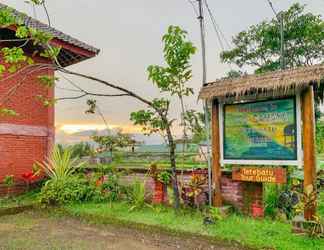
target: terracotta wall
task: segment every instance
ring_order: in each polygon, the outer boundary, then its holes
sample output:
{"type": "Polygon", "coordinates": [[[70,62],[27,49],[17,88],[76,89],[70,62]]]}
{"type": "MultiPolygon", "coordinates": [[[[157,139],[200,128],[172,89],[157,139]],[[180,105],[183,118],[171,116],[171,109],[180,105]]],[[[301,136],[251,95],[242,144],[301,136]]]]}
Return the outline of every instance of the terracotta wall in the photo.
{"type": "MultiPolygon", "coordinates": [[[[54,71],[46,69],[40,70],[35,68],[30,70],[21,70],[14,77],[5,74],[0,80],[0,100],[6,99],[10,90],[15,89],[15,93],[11,96],[3,107],[14,109],[19,116],[13,117],[8,117],[0,116],[0,184],[6,175],[14,175],[17,182],[20,181],[22,174],[31,170],[35,161],[43,161],[49,152],[54,140],[54,107],[45,107],[36,97],[40,95],[49,98],[53,98],[54,92],[52,88],[47,88],[39,84],[38,76],[46,74],[49,75],[54,75],[54,71]]],[[[41,62],[41,59],[34,58],[35,63],[41,62]]]]}

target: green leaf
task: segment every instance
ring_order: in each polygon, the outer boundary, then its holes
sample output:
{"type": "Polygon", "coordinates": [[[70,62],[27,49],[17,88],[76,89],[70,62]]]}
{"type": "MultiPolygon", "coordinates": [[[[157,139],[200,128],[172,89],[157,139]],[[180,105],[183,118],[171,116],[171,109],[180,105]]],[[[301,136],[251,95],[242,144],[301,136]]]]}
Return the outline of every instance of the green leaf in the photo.
{"type": "Polygon", "coordinates": [[[41,84],[46,87],[52,87],[59,78],[55,77],[56,76],[46,75],[40,75],[42,76],[38,76],[38,80],[39,79],[41,84]]]}
{"type": "Polygon", "coordinates": [[[18,115],[14,110],[5,108],[0,108],[0,116],[10,116],[8,117],[13,116],[18,116],[18,115]]]}
{"type": "Polygon", "coordinates": [[[19,38],[24,39],[22,38],[27,38],[29,34],[29,31],[27,27],[25,26],[19,26],[16,31],[16,37],[19,38]]]}
{"type": "Polygon", "coordinates": [[[4,65],[0,64],[0,75],[1,77],[6,70],[6,67],[4,65]]]}

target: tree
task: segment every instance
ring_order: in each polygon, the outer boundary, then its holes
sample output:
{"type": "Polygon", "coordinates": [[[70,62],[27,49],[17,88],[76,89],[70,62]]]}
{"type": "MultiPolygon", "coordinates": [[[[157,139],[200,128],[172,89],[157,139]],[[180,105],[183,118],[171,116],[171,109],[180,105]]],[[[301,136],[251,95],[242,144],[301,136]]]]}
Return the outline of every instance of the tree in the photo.
{"type": "MultiPolygon", "coordinates": [[[[21,20],[21,17],[13,14],[11,8],[2,8],[0,11],[0,27],[7,27],[12,26],[16,27],[15,38],[11,40],[14,42],[20,41],[25,42],[17,47],[13,42],[13,46],[4,47],[0,50],[4,59],[4,63],[0,64],[0,75],[7,75],[0,81],[5,81],[8,77],[12,77],[16,74],[23,68],[24,72],[42,69],[52,69],[66,75],[72,75],[99,83],[111,90],[119,93],[108,94],[98,93],[81,88],[77,83],[73,83],[80,95],[71,97],[49,100],[43,97],[37,97],[46,105],[52,105],[57,101],[65,99],[73,100],[82,98],[99,96],[104,97],[131,97],[146,105],[147,108],[131,114],[131,119],[135,125],[141,125],[147,134],[160,132],[165,137],[169,147],[170,162],[172,175],[172,182],[174,194],[174,204],[177,209],[179,207],[180,201],[176,171],[175,148],[174,137],[172,129],[175,119],[170,118],[169,113],[171,100],[166,98],[151,99],[139,95],[133,91],[121,86],[99,78],[63,68],[58,62],[57,57],[60,52],[60,48],[51,45],[51,40],[54,38],[48,34],[26,26],[21,20]],[[34,63],[25,51],[24,46],[28,43],[25,41],[32,41],[35,47],[33,52],[42,57],[50,59],[52,63],[34,63]]],[[[165,67],[154,65],[148,67],[149,78],[156,86],[160,91],[171,96],[177,96],[181,103],[182,117],[184,113],[184,97],[193,94],[193,90],[185,86],[186,82],[191,78],[190,60],[191,56],[195,53],[196,49],[191,42],[187,40],[187,33],[177,26],[170,26],[167,33],[163,38],[164,46],[164,56],[167,66],[165,67]]],[[[16,115],[15,111],[8,108],[6,104],[11,97],[15,94],[15,90],[24,84],[24,80],[20,80],[16,85],[6,96],[3,100],[0,100],[0,115],[16,115]]],[[[54,87],[58,78],[47,75],[39,76],[40,84],[49,87],[54,87]]],[[[92,113],[96,111],[96,101],[90,98],[87,102],[89,109],[87,112],[92,113]]],[[[31,2],[35,4],[42,5],[46,9],[45,1],[32,0],[31,2]]],[[[6,42],[10,43],[10,38],[6,42]]]]}
{"type": "MultiPolygon", "coordinates": [[[[287,11],[283,12],[285,45],[284,58],[285,64],[287,68],[291,68],[303,66],[310,66],[314,64],[319,64],[324,63],[324,22],[321,15],[316,15],[305,12],[305,5],[301,5],[297,3],[291,6],[287,11]]],[[[268,21],[264,21],[256,25],[252,25],[248,29],[237,34],[233,39],[234,48],[228,51],[224,51],[221,55],[221,60],[226,63],[232,63],[241,68],[245,66],[251,66],[255,69],[255,73],[263,73],[280,69],[281,46],[280,25],[276,17],[268,21]]],[[[317,122],[321,115],[319,105],[324,99],[324,86],[315,86],[315,115],[317,122]]],[[[228,74],[228,77],[237,77],[242,75],[243,71],[233,71],[228,74]]]]}
{"type": "Polygon", "coordinates": [[[113,151],[118,148],[122,148],[126,147],[131,146],[134,144],[134,140],[132,139],[131,135],[127,134],[123,134],[123,133],[119,131],[115,134],[113,134],[102,136],[95,135],[91,137],[95,142],[99,144],[99,149],[104,152],[108,151],[111,153],[111,157],[113,157],[113,151]]]}
{"type": "MultiPolygon", "coordinates": [[[[302,66],[309,66],[315,64],[324,62],[324,22],[321,16],[310,13],[305,13],[305,6],[297,3],[291,6],[283,15],[284,20],[285,52],[284,56],[286,67],[291,68],[302,66]]],[[[280,69],[280,47],[280,25],[276,17],[268,21],[264,21],[256,25],[252,25],[248,29],[237,34],[233,39],[234,49],[222,52],[221,57],[222,61],[226,63],[233,63],[241,68],[244,66],[250,66],[254,67],[256,73],[261,73],[280,69]]]]}
{"type": "Polygon", "coordinates": [[[207,140],[206,130],[205,121],[205,114],[192,109],[185,112],[184,118],[187,124],[188,124],[188,128],[191,133],[191,142],[194,143],[198,144],[206,140],[207,140]]]}
{"type": "MultiPolygon", "coordinates": [[[[154,65],[148,66],[149,78],[158,88],[162,92],[166,92],[171,96],[176,95],[180,100],[182,111],[182,121],[185,111],[183,98],[193,94],[193,89],[186,87],[186,83],[192,76],[190,61],[191,56],[195,53],[196,49],[191,42],[186,39],[187,33],[176,26],[170,26],[166,35],[163,36],[164,48],[164,58],[167,64],[165,67],[154,65]]],[[[148,134],[159,132],[165,137],[169,147],[170,153],[170,159],[172,178],[172,183],[175,200],[175,207],[179,207],[180,200],[178,186],[176,170],[176,145],[173,134],[171,130],[173,124],[175,120],[169,117],[169,114],[171,99],[162,98],[158,99],[154,99],[151,106],[146,110],[131,113],[131,119],[135,125],[139,125],[143,126],[144,132],[148,134]]],[[[184,130],[184,135],[186,135],[185,128],[184,130]]]]}

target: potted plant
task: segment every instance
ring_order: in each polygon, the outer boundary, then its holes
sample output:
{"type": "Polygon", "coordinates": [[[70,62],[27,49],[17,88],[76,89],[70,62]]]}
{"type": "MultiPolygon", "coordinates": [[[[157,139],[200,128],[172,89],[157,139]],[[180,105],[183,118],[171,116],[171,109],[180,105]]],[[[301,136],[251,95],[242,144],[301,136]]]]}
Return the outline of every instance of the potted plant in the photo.
{"type": "Polygon", "coordinates": [[[155,173],[153,177],[155,181],[155,186],[153,198],[153,203],[158,204],[162,203],[166,203],[168,199],[167,196],[167,186],[171,181],[171,175],[168,171],[164,170],[165,171],[155,172],[155,173]]]}
{"type": "Polygon", "coordinates": [[[186,205],[199,208],[201,203],[203,203],[205,197],[203,197],[204,193],[204,187],[206,184],[206,177],[200,174],[193,174],[189,183],[183,187],[182,193],[182,197],[186,205]]]}

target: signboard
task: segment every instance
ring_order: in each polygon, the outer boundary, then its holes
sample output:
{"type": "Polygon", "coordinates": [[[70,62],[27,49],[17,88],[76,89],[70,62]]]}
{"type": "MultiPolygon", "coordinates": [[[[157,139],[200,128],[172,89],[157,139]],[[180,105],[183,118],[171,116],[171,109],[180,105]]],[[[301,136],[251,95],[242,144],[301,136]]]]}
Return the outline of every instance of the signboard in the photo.
{"type": "Polygon", "coordinates": [[[298,161],[298,151],[297,142],[298,138],[297,134],[296,109],[296,98],[281,99],[262,101],[250,103],[245,103],[225,105],[223,107],[223,160],[247,160],[251,162],[255,160],[268,161],[298,161]]]}
{"type": "Polygon", "coordinates": [[[247,167],[244,167],[240,168],[234,168],[232,172],[232,179],[235,180],[239,181],[256,182],[265,182],[270,183],[285,184],[287,180],[287,176],[286,171],[284,168],[257,168],[247,167]]]}

